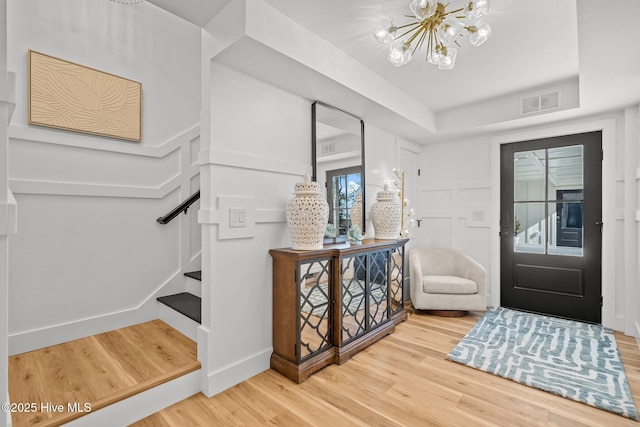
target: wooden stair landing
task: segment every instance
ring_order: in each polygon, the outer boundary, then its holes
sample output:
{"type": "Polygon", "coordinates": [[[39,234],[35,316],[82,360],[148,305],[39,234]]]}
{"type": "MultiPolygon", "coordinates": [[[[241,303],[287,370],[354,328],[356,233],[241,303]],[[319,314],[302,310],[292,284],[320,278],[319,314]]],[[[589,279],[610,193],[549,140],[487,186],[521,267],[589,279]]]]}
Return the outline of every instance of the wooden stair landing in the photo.
{"type": "Polygon", "coordinates": [[[11,402],[35,403],[36,412],[12,413],[14,427],[29,426],[58,426],[87,414],[76,409],[89,408],[93,412],[199,369],[196,343],[160,320],[155,320],[9,357],[9,394],[11,402]],[[62,411],[52,412],[58,405],[62,405],[62,411]]]}

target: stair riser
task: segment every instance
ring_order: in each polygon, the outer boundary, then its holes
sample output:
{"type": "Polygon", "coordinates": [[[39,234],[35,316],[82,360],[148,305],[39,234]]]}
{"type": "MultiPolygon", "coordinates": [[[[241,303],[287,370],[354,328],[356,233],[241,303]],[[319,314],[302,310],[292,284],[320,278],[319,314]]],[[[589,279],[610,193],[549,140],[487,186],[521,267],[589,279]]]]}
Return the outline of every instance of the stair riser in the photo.
{"type": "Polygon", "coordinates": [[[146,417],[193,395],[200,392],[201,370],[197,370],[168,382],[96,411],[70,422],[64,425],[71,427],[102,427],[125,426],[146,417]]]}
{"type": "Polygon", "coordinates": [[[187,282],[186,291],[201,298],[202,298],[202,287],[201,282],[193,279],[187,278],[187,282]]]}
{"type": "Polygon", "coordinates": [[[158,307],[158,318],[162,320],[174,328],[194,341],[197,341],[197,330],[200,325],[196,322],[171,308],[157,301],[158,307]]]}

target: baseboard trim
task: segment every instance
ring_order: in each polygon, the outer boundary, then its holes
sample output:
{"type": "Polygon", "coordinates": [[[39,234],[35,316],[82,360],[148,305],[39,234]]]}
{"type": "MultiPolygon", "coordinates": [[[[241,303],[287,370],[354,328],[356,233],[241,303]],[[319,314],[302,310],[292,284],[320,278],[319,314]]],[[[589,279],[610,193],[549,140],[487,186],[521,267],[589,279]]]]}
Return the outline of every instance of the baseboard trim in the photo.
{"type": "Polygon", "coordinates": [[[208,397],[215,395],[270,368],[270,357],[272,352],[271,348],[263,351],[248,357],[238,362],[225,367],[207,375],[205,387],[203,393],[208,397]]]}
{"type": "Polygon", "coordinates": [[[116,403],[81,417],[65,425],[75,427],[89,426],[94,427],[110,427],[116,425],[128,425],[146,417],[193,395],[200,391],[200,384],[201,370],[197,370],[188,374],[116,403]]]}
{"type": "Polygon", "coordinates": [[[152,320],[157,318],[157,308],[145,305],[140,307],[95,317],[24,332],[17,333],[9,336],[9,356],[18,354],[85,337],[102,333],[112,330],[152,320]]]}

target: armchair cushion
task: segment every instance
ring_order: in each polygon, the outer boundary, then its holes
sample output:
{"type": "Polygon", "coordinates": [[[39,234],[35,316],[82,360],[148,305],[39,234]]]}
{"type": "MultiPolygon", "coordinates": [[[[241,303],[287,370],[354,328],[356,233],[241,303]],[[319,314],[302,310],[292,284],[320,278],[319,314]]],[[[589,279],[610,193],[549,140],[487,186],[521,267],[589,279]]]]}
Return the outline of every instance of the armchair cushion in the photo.
{"type": "Polygon", "coordinates": [[[464,277],[433,275],[423,276],[423,288],[425,293],[440,294],[476,294],[478,290],[477,283],[464,277]]]}
{"type": "Polygon", "coordinates": [[[438,248],[418,247],[410,250],[409,255],[410,273],[410,295],[413,306],[420,310],[485,311],[487,306],[487,273],[484,267],[468,255],[458,250],[451,248],[438,248]]]}

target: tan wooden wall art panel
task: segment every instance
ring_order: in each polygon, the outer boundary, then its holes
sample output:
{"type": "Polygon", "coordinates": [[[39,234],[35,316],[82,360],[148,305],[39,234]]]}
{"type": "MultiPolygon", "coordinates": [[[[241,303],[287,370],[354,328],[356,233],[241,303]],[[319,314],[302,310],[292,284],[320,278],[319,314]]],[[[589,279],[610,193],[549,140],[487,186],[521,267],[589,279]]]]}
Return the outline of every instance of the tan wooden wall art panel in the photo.
{"type": "Polygon", "coordinates": [[[141,142],[141,83],[133,81],[87,67],[29,50],[29,124],[38,125],[99,135],[141,142]]]}

